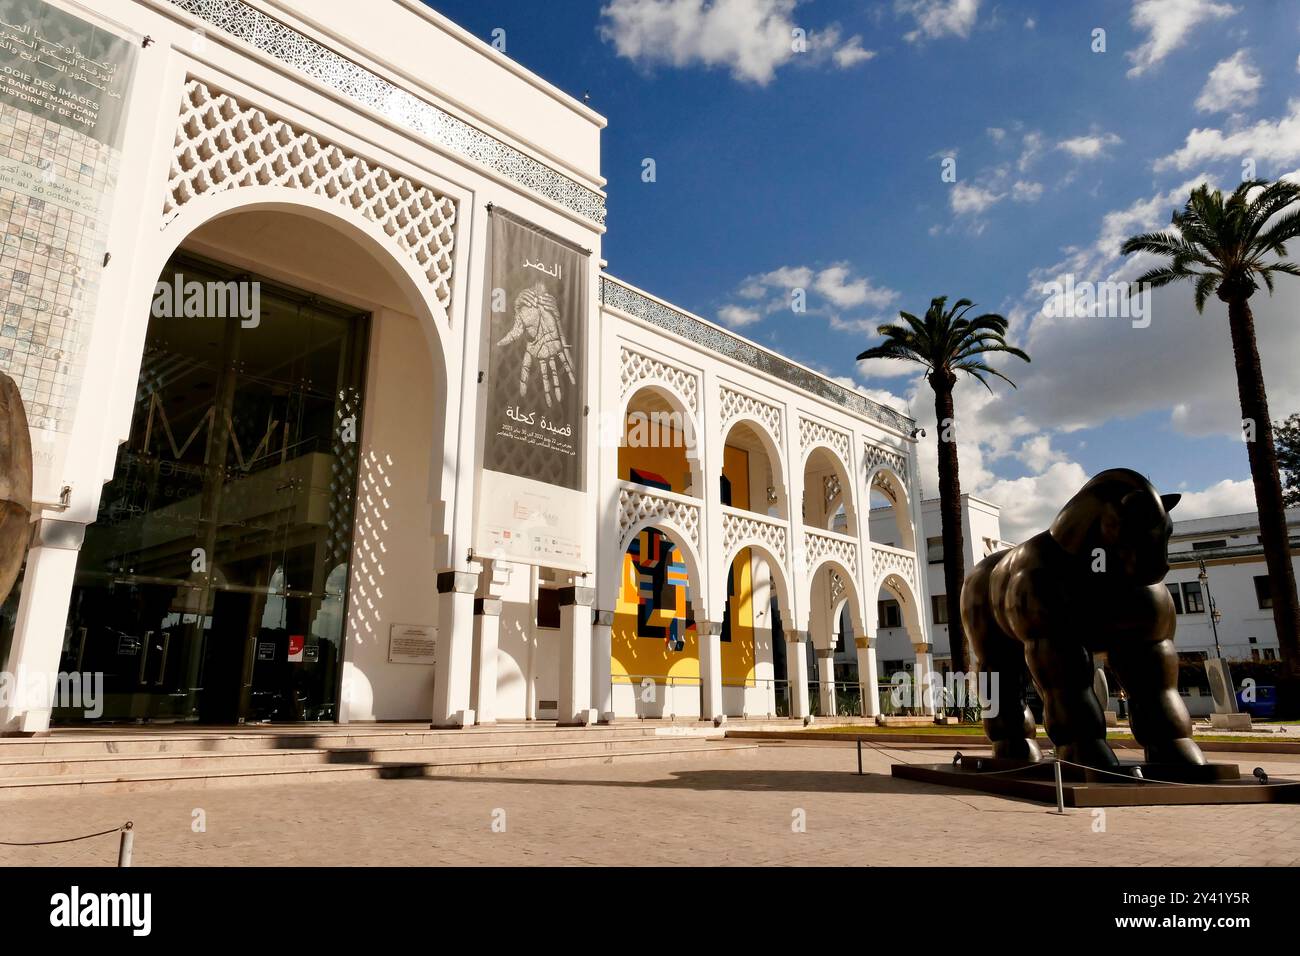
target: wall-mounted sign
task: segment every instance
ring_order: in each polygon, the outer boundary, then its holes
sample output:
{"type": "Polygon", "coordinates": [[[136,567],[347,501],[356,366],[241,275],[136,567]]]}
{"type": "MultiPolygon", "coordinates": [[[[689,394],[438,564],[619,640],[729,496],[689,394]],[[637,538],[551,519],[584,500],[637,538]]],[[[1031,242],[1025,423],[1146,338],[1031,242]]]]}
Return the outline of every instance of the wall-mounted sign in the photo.
{"type": "Polygon", "coordinates": [[[116,185],[129,95],[139,40],[67,12],[41,0],[0,0],[0,239],[0,313],[6,317],[0,332],[0,368],[16,379],[25,405],[33,442],[34,500],[57,501],[103,267],[109,216],[116,185]]]}
{"type": "Polygon", "coordinates": [[[275,657],[275,644],[272,642],[262,642],[257,645],[257,661],[273,661],[275,657]]]}
{"type": "Polygon", "coordinates": [[[396,663],[430,664],[435,663],[437,627],[430,625],[415,625],[393,624],[390,628],[389,651],[388,658],[389,662],[396,663]]]}
{"type": "Polygon", "coordinates": [[[287,662],[302,662],[304,657],[305,639],[305,635],[290,635],[288,641],[287,662]]]}
{"type": "Polygon", "coordinates": [[[583,552],[588,508],[584,499],[585,383],[588,254],[564,241],[496,208],[490,216],[489,247],[490,274],[485,296],[485,335],[481,366],[484,376],[483,468],[479,475],[475,551],[477,556],[587,572],[592,561],[583,552]]]}

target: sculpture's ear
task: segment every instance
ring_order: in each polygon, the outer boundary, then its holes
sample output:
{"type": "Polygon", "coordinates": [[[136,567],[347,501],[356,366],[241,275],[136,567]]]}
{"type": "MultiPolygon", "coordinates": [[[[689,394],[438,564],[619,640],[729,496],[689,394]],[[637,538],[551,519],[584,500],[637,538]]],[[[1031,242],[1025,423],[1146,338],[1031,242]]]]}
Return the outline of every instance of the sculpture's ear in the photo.
{"type": "Polygon", "coordinates": [[[1173,510],[1181,500],[1181,494],[1165,494],[1160,496],[1162,504],[1167,513],[1173,510]]]}

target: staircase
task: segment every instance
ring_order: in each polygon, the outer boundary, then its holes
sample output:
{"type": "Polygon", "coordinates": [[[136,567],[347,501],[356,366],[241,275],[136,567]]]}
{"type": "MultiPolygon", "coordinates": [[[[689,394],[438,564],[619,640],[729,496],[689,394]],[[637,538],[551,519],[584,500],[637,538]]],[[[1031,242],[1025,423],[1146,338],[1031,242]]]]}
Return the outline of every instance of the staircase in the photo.
{"type": "Polygon", "coordinates": [[[709,725],[634,724],[565,729],[548,724],[506,724],[457,730],[433,730],[421,725],[387,725],[211,729],[125,729],[61,730],[44,737],[0,739],[0,801],[70,794],[241,786],[250,784],[318,782],[325,780],[478,774],[572,766],[705,757],[758,749],[756,742],[728,740],[709,725]]]}

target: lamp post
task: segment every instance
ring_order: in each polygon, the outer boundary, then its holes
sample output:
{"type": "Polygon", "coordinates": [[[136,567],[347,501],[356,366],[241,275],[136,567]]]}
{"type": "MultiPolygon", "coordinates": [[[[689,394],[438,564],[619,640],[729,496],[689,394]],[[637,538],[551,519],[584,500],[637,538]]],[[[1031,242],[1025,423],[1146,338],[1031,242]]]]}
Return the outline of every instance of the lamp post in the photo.
{"type": "Polygon", "coordinates": [[[1205,593],[1207,609],[1212,628],[1216,651],[1216,658],[1222,658],[1217,629],[1217,624],[1220,616],[1209,590],[1209,576],[1204,560],[1198,560],[1199,569],[1198,578],[1205,593]]]}

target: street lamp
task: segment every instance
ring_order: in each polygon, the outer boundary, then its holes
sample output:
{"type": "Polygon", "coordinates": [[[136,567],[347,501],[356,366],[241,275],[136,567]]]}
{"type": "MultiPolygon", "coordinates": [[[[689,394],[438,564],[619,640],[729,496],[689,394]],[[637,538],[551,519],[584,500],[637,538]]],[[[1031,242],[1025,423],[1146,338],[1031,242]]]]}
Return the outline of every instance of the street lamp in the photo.
{"type": "Polygon", "coordinates": [[[1203,559],[1198,561],[1199,569],[1198,577],[1205,595],[1208,612],[1213,632],[1217,658],[1222,658],[1217,629],[1217,624],[1221,617],[1209,590],[1209,578],[1207,568],[1203,559]]]}

